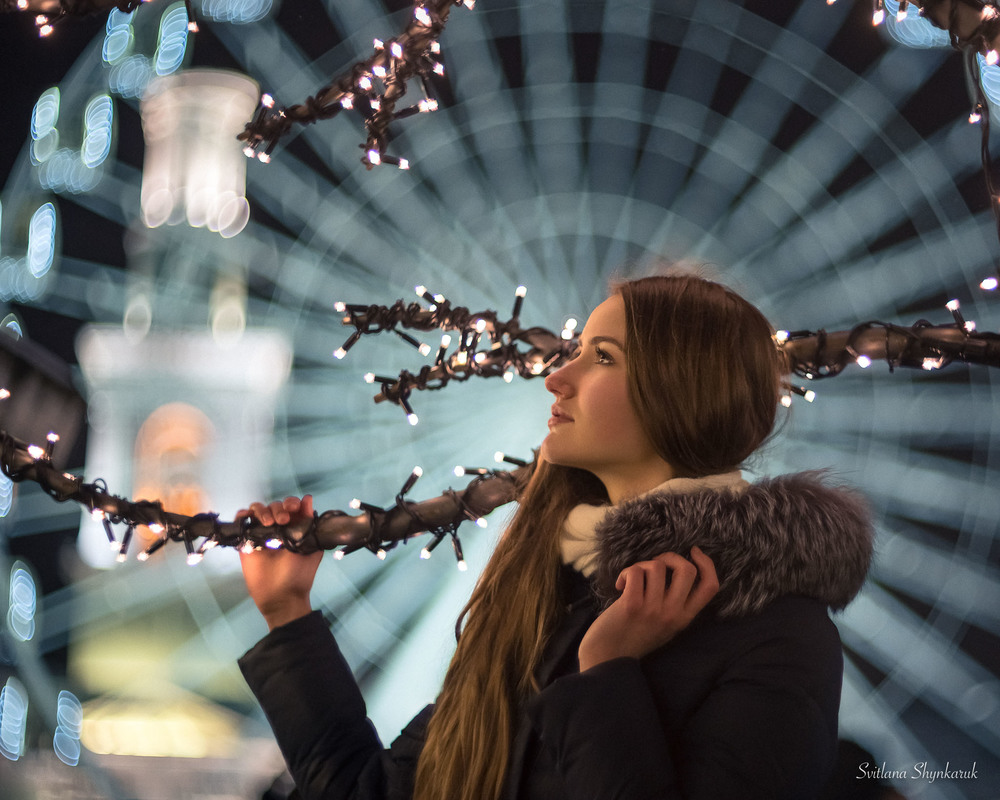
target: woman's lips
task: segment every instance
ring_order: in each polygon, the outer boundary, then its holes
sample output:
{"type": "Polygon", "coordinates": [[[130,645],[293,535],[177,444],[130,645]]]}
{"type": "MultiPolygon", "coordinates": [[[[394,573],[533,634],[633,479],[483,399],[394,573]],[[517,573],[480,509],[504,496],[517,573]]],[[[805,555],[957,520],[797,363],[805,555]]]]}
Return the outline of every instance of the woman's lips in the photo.
{"type": "Polygon", "coordinates": [[[551,409],[551,416],[548,422],[549,428],[564,423],[571,422],[574,420],[568,414],[557,406],[553,406],[551,409]]]}

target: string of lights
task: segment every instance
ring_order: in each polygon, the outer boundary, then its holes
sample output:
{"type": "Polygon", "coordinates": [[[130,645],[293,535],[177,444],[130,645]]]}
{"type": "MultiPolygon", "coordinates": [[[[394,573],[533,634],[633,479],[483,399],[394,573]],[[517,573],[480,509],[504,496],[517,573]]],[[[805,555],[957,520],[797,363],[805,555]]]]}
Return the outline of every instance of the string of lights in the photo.
{"type": "MultiPolygon", "coordinates": [[[[919,14],[937,28],[947,31],[952,47],[962,53],[967,90],[971,104],[969,122],[981,125],[981,162],[999,239],[1000,235],[1000,196],[994,179],[990,143],[990,107],[982,83],[980,56],[986,65],[994,66],[1000,63],[1000,9],[993,0],[899,0],[895,20],[900,21],[907,17],[910,6],[916,6],[919,14]]],[[[886,0],[873,0],[873,26],[881,25],[886,19],[886,0]]],[[[827,0],[828,5],[836,0],[827,0]]]]}
{"type": "MultiPolygon", "coordinates": [[[[79,502],[104,528],[110,545],[124,562],[137,528],[144,527],[144,539],[153,538],[137,555],[143,561],[171,541],[183,542],[189,563],[198,563],[207,551],[219,545],[246,550],[283,548],[300,554],[333,549],[336,559],[363,548],[384,559],[389,550],[419,534],[429,533],[433,539],[420,553],[426,559],[445,538],[450,538],[461,570],[466,567],[457,529],[467,520],[485,528],[485,514],[515,499],[532,466],[526,462],[497,452],[496,460],[517,466],[511,471],[464,467],[455,468],[456,476],[474,475],[472,480],[461,492],[450,489],[433,499],[416,502],[405,499],[423,472],[416,466],[401,488],[392,506],[383,507],[359,500],[349,503],[356,515],[333,509],[300,523],[283,526],[265,526],[249,518],[225,522],[212,512],[188,516],[166,511],[158,501],[133,501],[111,494],[102,479],[91,483],[57,469],[50,460],[59,435],[50,432],[45,447],[26,443],[0,429],[0,471],[14,482],[33,480],[54,500],[79,502]],[[119,539],[116,526],[124,531],[119,539]]],[[[338,304],[344,323],[356,329],[336,355],[341,358],[362,335],[392,331],[427,355],[432,350],[398,328],[428,331],[439,328],[459,331],[459,350],[447,356],[448,343],[443,341],[432,366],[414,375],[404,370],[398,379],[371,377],[383,385],[377,400],[396,402],[414,416],[407,399],[413,390],[442,388],[450,379],[515,374],[531,378],[554,370],[578,346],[574,320],[567,323],[559,336],[543,328],[522,329],[518,321],[526,290],[518,286],[511,318],[503,322],[495,311],[471,312],[420,286],[416,291],[429,305],[398,301],[391,306],[338,304]],[[527,342],[532,349],[521,353],[514,343],[527,342]],[[486,350],[477,349],[484,340],[490,343],[486,350]]],[[[846,331],[776,331],[773,339],[786,356],[790,373],[810,381],[837,376],[852,362],[865,369],[876,360],[885,360],[889,366],[938,370],[955,361],[1000,368],[1000,333],[978,332],[974,321],[964,319],[957,299],[946,304],[955,321],[943,326],[921,320],[909,327],[877,321],[863,322],[846,331]]],[[[782,403],[790,404],[793,393],[813,401],[813,391],[790,384],[782,403]]],[[[11,394],[0,388],[0,401],[11,394]]]]}
{"type": "MultiPolygon", "coordinates": [[[[789,369],[792,374],[807,380],[817,380],[837,376],[852,362],[863,368],[869,368],[875,360],[885,360],[892,372],[897,366],[937,371],[956,360],[966,363],[1000,368],[1000,333],[978,332],[974,321],[966,320],[962,314],[958,300],[951,300],[946,305],[955,322],[947,325],[934,325],[922,319],[908,327],[877,321],[863,322],[846,331],[777,331],[775,341],[787,356],[789,369]]],[[[789,406],[792,394],[796,394],[811,402],[816,395],[803,387],[788,385],[790,393],[783,398],[782,403],[789,406]]]]}
{"type": "Polygon", "coordinates": [[[430,344],[420,342],[399,328],[426,331],[438,329],[457,332],[457,336],[443,335],[432,362],[415,373],[404,370],[396,377],[382,377],[370,372],[365,375],[366,382],[380,384],[381,390],[375,397],[375,403],[389,401],[402,407],[410,424],[417,425],[418,419],[410,402],[410,395],[415,390],[436,390],[444,388],[450,381],[465,381],[472,377],[502,377],[508,384],[516,376],[527,378],[544,376],[561,365],[577,348],[576,322],[571,319],[559,335],[540,327],[522,328],[519,319],[526,288],[522,286],[517,287],[511,318],[503,322],[495,310],[472,312],[466,307],[454,306],[441,294],[432,294],[423,286],[416,286],[416,294],[428,303],[427,308],[416,302],[397,301],[392,306],[337,304],[334,310],[344,314],[342,323],[355,329],[343,345],[333,353],[340,360],[363,335],[391,331],[427,357],[435,350],[430,344]],[[455,341],[456,346],[449,356],[448,349],[455,341]],[[528,346],[520,349],[519,342],[528,346]]]}
{"type": "Polygon", "coordinates": [[[367,134],[361,161],[369,169],[381,164],[389,164],[404,169],[410,168],[407,160],[387,153],[390,123],[417,114],[436,110],[439,104],[431,95],[430,76],[445,74],[438,41],[454,4],[474,7],[474,0],[417,0],[407,29],[389,41],[375,40],[373,56],[355,64],[302,103],[284,107],[277,106],[272,96],[265,94],[255,116],[238,138],[246,143],[244,153],[267,163],[278,141],[296,124],[306,124],[333,117],[345,110],[354,110],[362,116],[367,134]],[[423,97],[416,104],[397,110],[396,105],[406,96],[408,81],[418,78],[423,97]]]}
{"type": "MultiPolygon", "coordinates": [[[[0,0],[0,12],[22,12],[34,14],[36,26],[41,37],[51,36],[55,25],[70,17],[83,17],[116,9],[124,13],[131,13],[150,0],[0,0]]],[[[188,29],[195,33],[198,28],[191,0],[184,0],[189,22],[188,29]]]]}
{"type": "MultiPolygon", "coordinates": [[[[388,331],[396,334],[426,357],[433,352],[433,347],[406,334],[399,327],[423,331],[441,329],[459,331],[457,349],[447,354],[453,338],[445,334],[432,362],[414,373],[403,369],[396,378],[367,373],[364,381],[380,384],[381,390],[374,398],[376,403],[388,401],[402,406],[411,425],[418,421],[409,398],[413,391],[442,389],[452,380],[464,381],[472,377],[502,377],[509,382],[517,375],[526,378],[544,376],[559,368],[577,349],[579,341],[575,320],[569,320],[559,335],[540,327],[522,329],[518,321],[526,287],[517,287],[512,318],[504,323],[493,309],[474,313],[463,307],[454,307],[441,295],[432,294],[423,286],[416,286],[416,293],[428,303],[427,307],[399,300],[390,306],[337,303],[335,310],[345,314],[342,323],[355,329],[333,356],[341,360],[362,336],[388,331]],[[529,343],[529,350],[518,350],[517,341],[529,343]]],[[[885,360],[891,371],[898,367],[938,370],[955,361],[1000,368],[1000,333],[978,332],[974,321],[964,319],[957,299],[945,304],[955,322],[940,326],[921,319],[909,327],[869,320],[844,331],[777,330],[774,341],[786,356],[789,373],[810,381],[835,376],[853,362],[866,369],[875,361],[885,360]]],[[[815,392],[787,383],[788,392],[781,401],[788,406],[794,393],[812,402],[815,392]]],[[[998,281],[991,277],[982,282],[982,289],[996,290],[998,281]]]]}
{"type": "Polygon", "coordinates": [[[388,550],[420,534],[429,533],[433,540],[421,550],[421,558],[427,559],[444,538],[450,537],[460,570],[467,569],[457,531],[467,520],[486,528],[485,514],[516,499],[521,482],[530,468],[522,460],[503,458],[519,466],[516,470],[505,471],[476,468],[456,468],[456,475],[474,475],[470,483],[460,491],[449,489],[437,497],[415,503],[405,498],[423,472],[417,466],[404,483],[392,506],[385,508],[358,500],[351,501],[351,508],[361,512],[353,516],[341,510],[329,510],[297,524],[265,526],[250,518],[222,522],[216,513],[204,513],[188,516],[166,511],[158,501],[133,501],[111,494],[102,480],[91,483],[57,469],[50,460],[58,435],[50,433],[45,447],[20,441],[4,431],[0,431],[0,469],[12,482],[33,481],[57,502],[76,501],[103,525],[111,548],[121,563],[126,560],[138,527],[154,540],[138,552],[137,559],[143,562],[171,541],[184,543],[188,564],[199,564],[206,552],[218,546],[236,547],[246,552],[262,549],[286,549],[300,554],[333,549],[335,559],[364,548],[384,559],[388,550]]]}

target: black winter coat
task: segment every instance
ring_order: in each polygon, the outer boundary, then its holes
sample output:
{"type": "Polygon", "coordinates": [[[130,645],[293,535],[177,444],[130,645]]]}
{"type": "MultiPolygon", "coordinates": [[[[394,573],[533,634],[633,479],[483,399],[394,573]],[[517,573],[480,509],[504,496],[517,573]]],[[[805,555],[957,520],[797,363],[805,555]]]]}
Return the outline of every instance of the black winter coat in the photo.
{"type": "MultiPolygon", "coordinates": [[[[850,493],[824,486],[815,476],[799,475],[757,484],[742,494],[707,492],[647,497],[616,508],[601,530],[599,568],[592,582],[564,567],[563,580],[567,613],[537,673],[542,689],[523,711],[513,748],[504,800],[638,800],[783,798],[802,800],[817,796],[835,759],[842,666],[840,639],[826,609],[843,607],[861,587],[871,555],[871,530],[864,505],[850,493]],[[711,607],[670,643],[640,660],[620,658],[579,673],[575,651],[603,603],[613,602],[613,578],[622,567],[669,550],[686,553],[696,543],[715,561],[722,587],[711,607]]],[[[239,661],[242,671],[268,717],[295,782],[305,800],[408,800],[431,706],[424,709],[385,751],[366,716],[363,698],[321,615],[316,612],[271,632],[239,661]]]]}

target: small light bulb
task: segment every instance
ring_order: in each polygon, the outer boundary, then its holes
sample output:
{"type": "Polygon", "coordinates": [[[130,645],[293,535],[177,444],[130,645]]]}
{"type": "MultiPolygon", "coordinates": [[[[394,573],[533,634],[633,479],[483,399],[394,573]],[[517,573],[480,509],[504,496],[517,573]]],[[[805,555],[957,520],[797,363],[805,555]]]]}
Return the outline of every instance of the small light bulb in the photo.
{"type": "Polygon", "coordinates": [[[390,51],[394,58],[402,58],[403,54],[403,49],[401,45],[397,42],[393,42],[390,48],[390,51]]]}
{"type": "Polygon", "coordinates": [[[450,335],[446,334],[442,336],[440,344],[441,348],[446,348],[450,346],[452,340],[450,335]]]}
{"type": "Polygon", "coordinates": [[[505,372],[503,376],[504,381],[508,384],[512,382],[515,375],[514,371],[511,369],[505,372]]]}
{"type": "Polygon", "coordinates": [[[421,466],[415,466],[412,471],[412,474],[419,478],[423,475],[423,471],[421,466]]]}
{"type": "MultiPolygon", "coordinates": [[[[1000,283],[996,277],[991,276],[986,278],[979,284],[980,288],[986,291],[995,291],[1000,283]]],[[[0,397],[3,396],[2,392],[7,390],[0,390],[0,397]]]]}
{"type": "Polygon", "coordinates": [[[146,562],[149,558],[149,554],[145,551],[141,551],[137,556],[137,560],[141,562],[146,562]]]}
{"type": "Polygon", "coordinates": [[[349,507],[355,510],[357,510],[361,508],[362,503],[359,498],[353,498],[349,503],[349,507]]]}
{"type": "Polygon", "coordinates": [[[159,535],[163,533],[165,529],[163,525],[159,523],[153,522],[148,527],[150,532],[159,535]]]}
{"type": "Polygon", "coordinates": [[[410,164],[408,160],[404,158],[400,158],[399,161],[398,168],[401,170],[410,170],[410,164]]]}
{"type": "Polygon", "coordinates": [[[380,78],[384,78],[387,73],[385,67],[381,65],[376,65],[372,67],[372,71],[375,76],[380,78]]]}
{"type": "Polygon", "coordinates": [[[873,14],[872,22],[873,26],[878,26],[884,21],[885,15],[884,9],[880,8],[873,14]]]}
{"type": "Polygon", "coordinates": [[[336,359],[341,360],[346,356],[347,352],[343,347],[336,349],[333,354],[336,359]]]}
{"type": "Polygon", "coordinates": [[[487,326],[487,323],[485,319],[478,319],[474,327],[476,332],[480,333],[484,332],[487,326]]]}
{"type": "Polygon", "coordinates": [[[270,163],[271,159],[270,155],[265,152],[261,152],[258,156],[258,160],[262,163],[266,164],[270,163]]]}
{"type": "Polygon", "coordinates": [[[901,5],[898,10],[895,18],[897,22],[901,22],[907,18],[908,14],[908,10],[901,5]]]}
{"type": "Polygon", "coordinates": [[[974,332],[976,329],[976,325],[975,321],[971,320],[967,320],[964,324],[964,329],[968,332],[974,332]]]}
{"type": "Polygon", "coordinates": [[[774,335],[774,339],[776,343],[781,344],[785,343],[789,337],[789,331],[785,330],[777,330],[774,335]]]}
{"type": "Polygon", "coordinates": [[[0,400],[7,399],[11,396],[11,392],[5,388],[0,388],[0,400]]]}
{"type": "Polygon", "coordinates": [[[282,542],[280,538],[269,538],[265,543],[266,547],[270,549],[276,550],[282,548],[282,542]]]}
{"type": "Polygon", "coordinates": [[[334,559],[339,561],[343,559],[345,555],[343,550],[335,550],[333,555],[334,559]]]}
{"type": "Polygon", "coordinates": [[[428,547],[424,547],[420,553],[420,557],[422,560],[426,560],[430,559],[432,554],[428,547]]]}
{"type": "Polygon", "coordinates": [[[385,550],[380,548],[376,553],[377,559],[385,561],[387,554],[385,550]]]}
{"type": "Polygon", "coordinates": [[[468,569],[467,563],[463,560],[459,560],[457,566],[458,570],[461,572],[466,572],[468,569]]]}
{"type": "Polygon", "coordinates": [[[54,432],[49,432],[46,437],[48,442],[54,443],[58,442],[60,438],[59,435],[54,432]]]}
{"type": "Polygon", "coordinates": [[[494,454],[494,458],[495,462],[500,463],[504,462],[505,452],[497,450],[494,454]]]}
{"type": "Polygon", "coordinates": [[[872,362],[869,356],[863,355],[857,356],[857,364],[862,368],[866,368],[870,367],[872,362]]]}
{"type": "Polygon", "coordinates": [[[418,351],[421,355],[425,356],[429,355],[432,349],[431,346],[425,343],[423,343],[418,347],[418,351]]]}
{"type": "Polygon", "coordinates": [[[412,413],[407,414],[407,420],[411,426],[416,426],[419,420],[417,414],[410,412],[412,413]]]}
{"type": "Polygon", "coordinates": [[[439,106],[438,101],[431,99],[424,99],[418,102],[418,110],[423,113],[428,113],[437,110],[439,106]]]}
{"type": "Polygon", "coordinates": [[[261,96],[261,105],[266,108],[273,108],[275,104],[274,98],[270,94],[266,93],[261,96]]]}
{"type": "Polygon", "coordinates": [[[960,304],[957,299],[953,299],[946,303],[946,307],[948,310],[953,312],[959,310],[960,304]]]}
{"type": "Polygon", "coordinates": [[[428,11],[425,6],[417,6],[414,10],[414,18],[421,24],[427,26],[431,26],[432,21],[428,11]]]}
{"type": "Polygon", "coordinates": [[[40,447],[36,445],[32,444],[27,447],[28,454],[36,460],[41,459],[45,455],[45,451],[40,447]]]}
{"type": "Polygon", "coordinates": [[[784,394],[786,395],[782,395],[780,402],[786,408],[791,406],[792,400],[790,395],[784,394]]]}
{"type": "Polygon", "coordinates": [[[371,89],[373,85],[371,79],[367,76],[363,76],[358,80],[358,85],[362,90],[367,91],[371,89]]]}
{"type": "Polygon", "coordinates": [[[364,381],[369,384],[374,383],[375,379],[374,373],[368,372],[363,377],[364,381]]]}
{"type": "Polygon", "coordinates": [[[479,528],[484,529],[488,527],[488,522],[485,518],[481,517],[475,520],[475,523],[479,528]]]}
{"type": "Polygon", "coordinates": [[[479,352],[474,355],[474,360],[476,364],[482,364],[487,359],[487,354],[483,352],[479,352]]]}
{"type": "Polygon", "coordinates": [[[997,64],[1000,59],[1000,54],[996,49],[992,49],[987,52],[985,60],[988,65],[993,66],[997,64]]]}
{"type": "Polygon", "coordinates": [[[816,393],[812,390],[807,390],[803,395],[805,400],[810,403],[814,402],[816,397],[816,393]]]}
{"type": "Polygon", "coordinates": [[[526,296],[527,290],[526,286],[520,284],[515,291],[515,295],[522,298],[526,296]]]}
{"type": "Polygon", "coordinates": [[[186,561],[188,565],[193,566],[199,564],[203,559],[203,554],[196,552],[187,554],[186,561]]]}
{"type": "Polygon", "coordinates": [[[433,72],[439,76],[443,76],[445,72],[444,66],[438,61],[433,68],[433,72]]]}
{"type": "Polygon", "coordinates": [[[457,477],[461,477],[465,476],[466,472],[465,468],[462,466],[456,466],[453,471],[453,474],[457,477]]]}
{"type": "Polygon", "coordinates": [[[972,111],[969,116],[969,123],[973,124],[977,123],[981,121],[981,114],[977,111],[972,111]]]}
{"type": "Polygon", "coordinates": [[[345,94],[340,101],[341,106],[346,110],[352,109],[354,105],[353,99],[353,95],[349,94],[345,94]]]}
{"type": "Polygon", "coordinates": [[[248,555],[253,553],[255,549],[253,542],[248,540],[243,543],[240,549],[242,553],[248,555]]]}
{"type": "Polygon", "coordinates": [[[105,520],[105,513],[100,509],[94,509],[91,514],[93,520],[99,522],[105,520]]]}

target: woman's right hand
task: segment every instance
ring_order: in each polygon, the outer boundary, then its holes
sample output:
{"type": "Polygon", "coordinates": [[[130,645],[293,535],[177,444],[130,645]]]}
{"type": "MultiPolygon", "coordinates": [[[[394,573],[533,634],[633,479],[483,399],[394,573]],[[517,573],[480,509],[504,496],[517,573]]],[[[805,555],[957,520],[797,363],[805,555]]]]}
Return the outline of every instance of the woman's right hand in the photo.
{"type": "MultiPolygon", "coordinates": [[[[308,614],[312,610],[309,596],[317,570],[323,554],[322,550],[306,555],[297,554],[284,549],[273,550],[264,548],[250,553],[240,552],[241,565],[248,591],[271,630],[308,614]]],[[[313,504],[311,494],[300,498],[290,497],[269,504],[253,503],[250,508],[237,511],[237,518],[253,517],[265,525],[285,525],[291,522],[313,518],[313,504]]]]}

